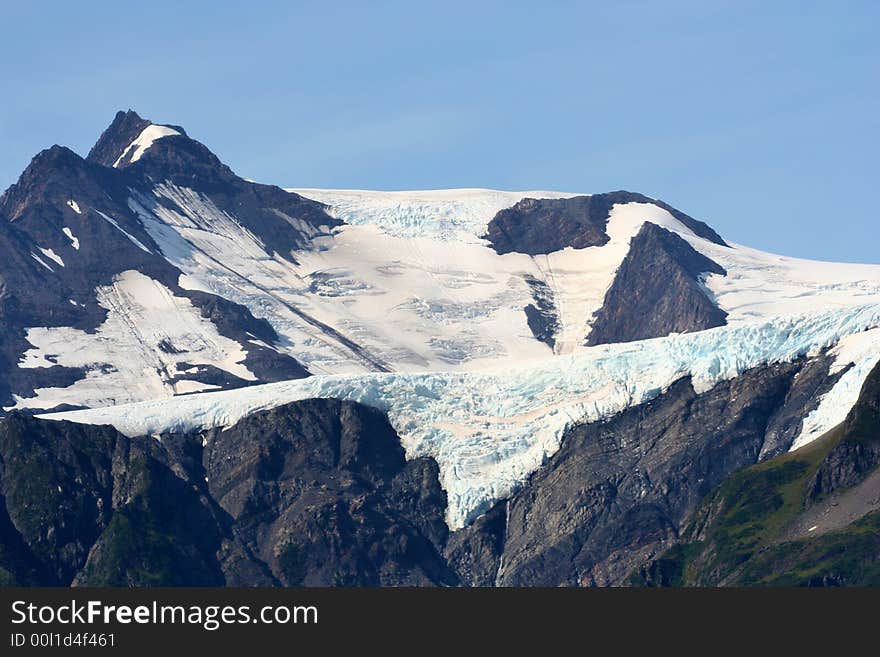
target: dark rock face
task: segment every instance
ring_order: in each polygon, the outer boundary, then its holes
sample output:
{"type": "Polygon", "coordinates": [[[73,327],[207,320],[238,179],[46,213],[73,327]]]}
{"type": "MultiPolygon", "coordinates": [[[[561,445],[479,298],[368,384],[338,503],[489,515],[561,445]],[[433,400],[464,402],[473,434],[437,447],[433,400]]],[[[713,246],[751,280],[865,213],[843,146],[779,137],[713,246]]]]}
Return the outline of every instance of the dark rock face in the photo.
{"type": "MultiPolygon", "coordinates": [[[[292,250],[305,247],[310,239],[343,223],[327,215],[322,204],[273,186],[248,182],[238,177],[205,146],[183,134],[160,138],[135,162],[126,165],[125,170],[131,176],[153,183],[169,182],[204,194],[218,208],[235,217],[242,225],[259,238],[268,251],[290,260],[292,250]]],[[[148,194],[143,200],[153,203],[163,203],[148,194]]]]}
{"type": "MultiPolygon", "coordinates": [[[[322,229],[338,226],[342,223],[326,214],[323,205],[277,187],[248,182],[240,178],[203,144],[189,137],[181,127],[171,126],[181,134],[168,136],[158,140],[135,162],[123,159],[118,165],[129,177],[141,183],[139,187],[148,189],[151,183],[168,182],[195,190],[208,196],[218,207],[234,216],[269,248],[280,255],[289,258],[291,249],[304,246],[311,237],[322,229]]],[[[111,168],[142,130],[153,124],[130,111],[120,112],[89,153],[88,161],[111,168]]]]}
{"type": "Polygon", "coordinates": [[[804,418],[817,408],[822,397],[829,392],[846,370],[830,375],[831,359],[826,356],[807,361],[799,371],[787,394],[781,410],[773,416],[768,425],[759,460],[764,461],[787,452],[801,433],[804,418]]]}
{"type": "Polygon", "coordinates": [[[826,457],[820,465],[810,483],[807,503],[809,504],[833,492],[854,486],[859,483],[880,464],[880,363],[872,371],[864,384],[857,402],[848,415],[843,425],[844,437],[826,457]]]}
{"type": "Polygon", "coordinates": [[[553,350],[555,343],[555,335],[559,327],[558,313],[554,301],[552,291],[547,284],[532,277],[526,277],[525,280],[531,291],[534,303],[526,306],[524,310],[529,328],[536,339],[545,343],[553,350]]]}
{"type": "MultiPolygon", "coordinates": [[[[447,531],[443,516],[446,504],[446,495],[440,488],[436,463],[423,458],[407,463],[399,439],[382,414],[354,404],[332,400],[312,400],[256,414],[213,436],[204,456],[211,494],[232,518],[236,537],[255,558],[266,564],[274,579],[286,585],[398,585],[451,584],[457,581],[434,546],[444,543],[447,531]]],[[[229,578],[238,581],[237,569],[230,566],[229,578]]]]}
{"type": "Polygon", "coordinates": [[[697,235],[721,245],[727,246],[719,235],[705,223],[698,221],[663,202],[655,200],[640,194],[623,191],[563,199],[524,199],[512,207],[501,211],[490,221],[485,237],[499,254],[515,252],[531,255],[546,254],[568,247],[579,248],[604,245],[609,240],[606,229],[609,214],[614,205],[634,202],[654,204],[668,211],[697,235]]]}
{"type": "Polygon", "coordinates": [[[204,482],[198,481],[200,451],[198,444],[190,439],[167,437],[160,442],[152,438],[130,439],[118,439],[113,455],[113,513],[88,555],[88,559],[74,579],[74,584],[81,586],[143,586],[162,585],[181,586],[197,582],[203,585],[222,585],[225,581],[216,557],[227,520],[204,490],[204,482]]]}
{"type": "Polygon", "coordinates": [[[126,112],[118,111],[111,124],[102,134],[87,156],[88,160],[107,167],[112,167],[123,154],[128,145],[132,143],[144,129],[150,125],[150,121],[143,119],[130,109],[126,112]]]}
{"type": "Polygon", "coordinates": [[[18,414],[13,414],[0,422],[0,490],[4,503],[3,515],[6,520],[0,552],[0,580],[4,579],[3,571],[14,572],[21,583],[69,584],[86,559],[91,546],[98,537],[112,514],[112,460],[118,434],[108,427],[86,427],[65,423],[51,423],[18,414]]]}
{"type": "Polygon", "coordinates": [[[658,399],[626,411],[608,421],[575,428],[566,435],[561,448],[518,494],[451,538],[446,553],[465,581],[473,585],[547,586],[616,585],[625,583],[628,573],[675,542],[680,531],[703,497],[736,469],[757,462],[768,435],[768,428],[792,410],[785,405],[797,373],[805,364],[801,362],[755,369],[698,396],[686,380],[681,380],[658,399]]]}
{"type": "Polygon", "coordinates": [[[0,422],[0,584],[145,586],[158,585],[421,585],[458,584],[458,579],[438,551],[449,535],[444,519],[446,497],[439,484],[437,464],[427,458],[406,462],[398,437],[379,412],[352,403],[333,400],[308,400],[256,414],[213,436],[205,450],[197,436],[170,435],[129,439],[110,428],[45,421],[15,412],[0,422]]]}
{"type": "Polygon", "coordinates": [[[715,304],[701,282],[701,277],[708,273],[726,275],[726,271],[716,263],[695,250],[678,235],[651,223],[645,223],[631,242],[630,249],[617,272],[594,322],[587,340],[588,345],[633,341],[664,336],[674,332],[682,333],[702,330],[726,324],[726,313],[715,304]]]}
{"type": "Polygon", "coordinates": [[[605,231],[611,204],[606,201],[605,195],[575,197],[570,199],[523,199],[512,207],[500,211],[490,222],[485,237],[498,254],[517,252],[533,255],[550,253],[567,247],[580,248],[604,245],[609,239],[605,231]]]}
{"type": "Polygon", "coordinates": [[[198,486],[193,449],[199,445],[191,440],[188,445],[163,444],[151,438],[129,440],[111,428],[44,421],[15,412],[0,422],[0,489],[4,506],[0,514],[0,581],[5,584],[141,586],[155,584],[223,584],[223,577],[215,558],[224,516],[198,486]]]}
{"type": "Polygon", "coordinates": [[[810,444],[734,473],[700,503],[674,546],[632,571],[628,583],[644,586],[880,586],[880,451],[876,446],[880,439],[880,366],[867,379],[859,400],[845,422],[810,444]]]}

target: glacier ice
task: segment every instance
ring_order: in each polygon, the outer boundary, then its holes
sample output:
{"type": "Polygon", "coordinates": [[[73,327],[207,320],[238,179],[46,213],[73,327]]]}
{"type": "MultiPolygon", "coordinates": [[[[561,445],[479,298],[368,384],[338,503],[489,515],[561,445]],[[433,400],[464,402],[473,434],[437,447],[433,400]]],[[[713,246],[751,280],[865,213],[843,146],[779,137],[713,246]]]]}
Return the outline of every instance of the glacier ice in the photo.
{"type": "Polygon", "coordinates": [[[822,436],[829,429],[844,421],[849,411],[857,401],[863,384],[869,374],[880,359],[880,329],[874,329],[844,337],[831,352],[835,359],[830,368],[829,374],[843,373],[831,389],[821,398],[818,406],[804,418],[801,432],[794,442],[791,449],[795,450],[822,436]]]}
{"type": "MultiPolygon", "coordinates": [[[[559,448],[563,434],[572,423],[597,421],[655,397],[683,376],[690,376],[698,393],[758,365],[792,360],[837,344],[842,338],[880,327],[880,305],[872,304],[839,311],[815,312],[630,343],[603,345],[529,364],[474,372],[380,373],[320,376],[308,379],[103,408],[51,414],[44,417],[99,424],[112,424],[128,436],[229,426],[251,412],[306,398],[335,398],[359,402],[385,411],[401,438],[409,458],[432,456],[440,465],[441,483],[448,495],[447,522],[452,529],[463,527],[497,501],[508,497],[559,448]]],[[[880,353],[879,331],[871,331],[866,339],[880,353]]]]}
{"type": "Polygon", "coordinates": [[[579,194],[544,191],[511,192],[487,189],[459,189],[389,192],[365,190],[288,189],[293,192],[328,205],[330,214],[350,225],[368,225],[380,227],[386,234],[396,237],[426,237],[442,241],[479,241],[478,237],[485,234],[488,223],[499,211],[512,206],[524,198],[568,198],[579,194]]]}

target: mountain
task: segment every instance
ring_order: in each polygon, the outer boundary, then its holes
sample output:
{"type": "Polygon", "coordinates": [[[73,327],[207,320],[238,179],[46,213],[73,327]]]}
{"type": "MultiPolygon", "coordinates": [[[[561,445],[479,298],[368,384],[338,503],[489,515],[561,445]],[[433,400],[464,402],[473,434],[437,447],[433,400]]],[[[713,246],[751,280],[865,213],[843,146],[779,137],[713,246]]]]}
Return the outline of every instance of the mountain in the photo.
{"type": "MultiPolygon", "coordinates": [[[[473,189],[402,192],[284,188],[243,180],[181,126],[155,124],[130,111],[119,112],[85,159],[60,145],[41,152],[0,200],[0,418],[1,572],[8,582],[134,584],[609,585],[692,581],[667,575],[670,550],[695,554],[691,528],[710,502],[751,472],[812,453],[833,434],[864,425],[860,392],[880,357],[880,266],[813,262],[764,253],[725,240],[711,227],[662,201],[629,191],[586,194],[473,189]]],[[[874,453],[860,442],[842,441],[812,473],[811,494],[817,501],[872,475],[874,453]]]]}

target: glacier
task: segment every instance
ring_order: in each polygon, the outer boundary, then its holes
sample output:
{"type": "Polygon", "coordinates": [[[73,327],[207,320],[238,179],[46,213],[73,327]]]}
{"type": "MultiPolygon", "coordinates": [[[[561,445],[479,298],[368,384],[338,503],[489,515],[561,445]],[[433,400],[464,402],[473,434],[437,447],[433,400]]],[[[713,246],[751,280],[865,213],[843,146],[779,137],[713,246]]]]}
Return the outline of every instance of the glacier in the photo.
{"type": "MultiPolygon", "coordinates": [[[[212,293],[247,307],[254,317],[269,321],[279,338],[271,347],[296,358],[313,374],[313,378],[216,392],[178,372],[176,356],[125,358],[166,331],[208,363],[251,383],[255,377],[242,364],[248,345],[227,341],[202,323],[189,305],[133,271],[94,292],[100,304],[109,310],[108,320],[94,335],[63,328],[30,327],[26,336],[33,347],[21,355],[20,367],[48,367],[53,361],[73,367],[110,363],[67,388],[40,388],[29,399],[16,398],[16,408],[49,409],[61,403],[91,407],[44,417],[113,425],[127,435],[156,435],[166,431],[197,431],[230,425],[251,412],[310,397],[349,399],[386,411],[410,458],[429,455],[439,462],[441,482],[448,495],[447,523],[454,529],[464,526],[499,500],[507,498],[558,449],[564,432],[574,423],[598,421],[653,398],[686,375],[700,392],[751,368],[830,350],[834,358],[828,374],[842,374],[804,421],[793,448],[807,444],[844,420],[872,366],[880,359],[880,266],[807,261],[766,253],[733,243],[725,247],[700,237],[664,209],[652,203],[618,203],[610,211],[605,245],[536,255],[495,252],[482,237],[495,214],[525,198],[567,198],[576,194],[553,192],[508,192],[481,189],[386,192],[300,189],[290,190],[327,205],[328,213],[346,225],[313,227],[283,215],[312,241],[309,249],[274,254],[234,216],[194,189],[163,181],[146,191],[132,191],[127,206],[153,242],[148,248],[108,213],[93,210],[148,254],[153,248],[180,271],[180,287],[212,293]],[[727,314],[728,325],[704,332],[588,348],[583,342],[632,240],[646,221],[669,229],[728,272],[704,278],[705,290],[727,314]],[[534,301],[528,281],[540,281],[551,293],[558,322],[552,347],[534,338],[523,308],[534,301]],[[132,315],[144,324],[145,336],[122,325],[132,315]],[[154,376],[158,370],[170,372],[173,384],[154,376]]],[[[138,156],[164,135],[154,131],[128,146],[138,156]]],[[[60,263],[44,251],[31,257],[49,270],[60,263]]],[[[93,214],[71,199],[66,204],[85,217],[93,214]]]]}
{"type": "MultiPolygon", "coordinates": [[[[283,255],[272,252],[229,211],[220,210],[206,195],[164,180],[147,191],[132,191],[127,205],[155,245],[149,247],[128,232],[110,214],[93,209],[146,253],[153,249],[181,271],[179,286],[215,294],[244,306],[257,318],[267,320],[279,336],[273,348],[292,357],[315,375],[354,374],[385,370],[398,372],[477,371],[538,361],[583,350],[586,336],[634,236],[646,221],[673,231],[727,270],[727,276],[709,275],[704,284],[732,324],[762,320],[789,314],[880,302],[880,266],[812,262],[768,254],[737,245],[728,248],[699,237],[666,210],[651,203],[623,203],[612,207],[606,229],[610,241],[602,246],[562,249],[549,254],[496,253],[482,237],[495,213],[525,197],[564,198],[573,194],[557,192],[507,192],[481,189],[384,192],[300,189],[296,191],[327,204],[329,214],[348,222],[341,227],[308,227],[311,247],[283,255]],[[534,338],[523,309],[534,302],[530,280],[544,285],[553,301],[557,325],[551,346],[534,338]]],[[[40,394],[49,408],[53,394],[65,403],[94,406],[96,398],[78,399],[66,389],[42,389],[40,394]]],[[[52,271],[56,265],[36,251],[33,258],[52,271]]],[[[139,398],[136,385],[131,401],[150,399],[145,389],[139,398]]],[[[293,217],[284,217],[294,226],[305,227],[293,217]]],[[[178,392],[165,386],[163,397],[178,392]]]]}
{"type": "MultiPolygon", "coordinates": [[[[860,350],[880,352],[880,304],[868,304],[839,311],[809,312],[762,321],[744,322],[699,332],[628,343],[597,346],[534,363],[468,372],[373,373],[317,376],[306,379],[101,408],[48,414],[42,417],[92,424],[110,424],[126,435],[157,435],[164,432],[185,432],[230,426],[249,413],[308,398],[334,398],[358,402],[384,411],[400,437],[409,459],[429,455],[439,463],[441,484],[448,495],[447,522],[452,530],[464,527],[498,501],[509,497],[558,449],[565,431],[573,424],[603,420],[631,406],[651,400],[686,375],[699,393],[755,367],[817,354],[849,336],[859,336],[860,350]]],[[[830,430],[838,416],[821,411],[808,427],[812,433],[830,430]]]]}

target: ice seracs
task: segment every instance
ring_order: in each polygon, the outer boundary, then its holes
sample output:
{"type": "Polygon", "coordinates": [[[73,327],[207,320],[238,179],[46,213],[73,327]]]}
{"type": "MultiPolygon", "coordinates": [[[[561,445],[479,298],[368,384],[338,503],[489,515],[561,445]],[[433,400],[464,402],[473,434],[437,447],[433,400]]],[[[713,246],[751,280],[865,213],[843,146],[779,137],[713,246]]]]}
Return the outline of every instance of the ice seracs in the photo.
{"type": "MultiPolygon", "coordinates": [[[[447,520],[452,528],[462,527],[497,501],[511,495],[557,448],[571,423],[601,420],[657,396],[675,381],[690,375],[698,392],[753,368],[835,348],[832,374],[842,375],[807,418],[795,446],[804,445],[843,419],[880,350],[880,266],[814,263],[705,240],[659,205],[644,202],[618,203],[610,209],[604,245],[535,255],[513,252],[499,255],[482,237],[495,214],[525,197],[564,198],[573,194],[479,190],[393,192],[295,190],[326,205],[345,225],[308,234],[308,247],[278,254],[244,226],[233,207],[220,208],[207,193],[165,180],[130,192],[125,223],[100,210],[86,215],[112,224],[137,246],[178,268],[180,288],[212,293],[247,308],[255,318],[267,320],[279,337],[271,348],[292,356],[315,377],[221,392],[195,379],[194,365],[213,366],[248,383],[256,379],[242,364],[248,348],[266,343],[226,340],[190,304],[145,275],[130,271],[95,293],[108,318],[93,334],[64,327],[30,327],[20,367],[91,367],[85,378],[65,388],[40,388],[16,406],[47,409],[63,403],[93,407],[89,410],[51,415],[80,422],[111,423],[129,435],[224,427],[253,411],[313,396],[355,400],[386,411],[410,457],[436,457],[449,502],[447,520]],[[673,232],[728,273],[705,278],[705,290],[727,314],[728,325],[703,332],[587,348],[585,340],[633,238],[647,221],[673,232]],[[524,308],[534,302],[534,280],[552,296],[555,323],[552,348],[532,335],[524,308]],[[157,354],[154,346],[166,337],[173,348],[157,354]],[[139,221],[138,238],[122,228],[139,221]]],[[[143,132],[127,150],[125,162],[137,160],[161,134],[143,132]]],[[[35,252],[34,257],[51,271],[54,258],[35,252]]],[[[297,217],[283,215],[294,230],[304,226],[297,217]]]]}
{"type": "Polygon", "coordinates": [[[489,222],[501,210],[512,206],[524,198],[567,198],[578,194],[547,191],[530,191],[514,192],[486,189],[457,189],[410,191],[389,191],[313,189],[291,189],[293,192],[328,205],[330,214],[350,225],[366,225],[377,226],[385,233],[398,237],[424,237],[443,240],[472,241],[484,233],[489,222]]]}
{"type": "Polygon", "coordinates": [[[824,435],[829,429],[844,421],[849,411],[857,401],[863,384],[869,374],[880,359],[880,328],[844,336],[831,353],[836,357],[829,370],[830,375],[842,373],[830,391],[822,397],[817,408],[804,418],[801,432],[792,446],[793,451],[824,435]]]}

